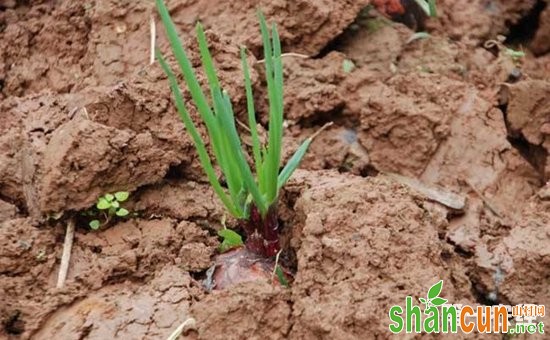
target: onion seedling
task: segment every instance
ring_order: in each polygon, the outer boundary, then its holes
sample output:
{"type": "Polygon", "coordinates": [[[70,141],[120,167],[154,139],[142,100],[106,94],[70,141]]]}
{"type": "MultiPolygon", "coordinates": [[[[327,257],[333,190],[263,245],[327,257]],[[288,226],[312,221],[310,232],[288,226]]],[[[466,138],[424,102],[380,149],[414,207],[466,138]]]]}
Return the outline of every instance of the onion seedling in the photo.
{"type": "Polygon", "coordinates": [[[217,178],[213,163],[207,151],[205,144],[188,112],[185,101],[179,87],[175,74],[158,49],[156,51],[156,57],[167,76],[175,101],[175,105],[184,124],[194,143],[201,164],[213,189],[230,214],[245,222],[243,227],[247,235],[246,242],[247,249],[255,253],[268,257],[274,256],[279,250],[278,223],[276,209],[279,191],[288,180],[304,156],[314,136],[305,140],[281,170],[281,156],[283,129],[283,70],[281,54],[281,45],[276,25],[268,26],[262,12],[258,13],[264,52],[264,61],[269,109],[269,124],[268,137],[264,146],[260,141],[246,49],[241,47],[240,53],[247,104],[248,125],[252,142],[252,155],[254,170],[249,164],[237,129],[232,104],[228,94],[220,84],[202,25],[197,22],[196,31],[201,61],[208,84],[209,96],[202,89],[195,72],[178,36],[175,26],[163,1],[155,0],[169,41],[193,103],[206,127],[214,158],[225,179],[226,188],[217,178]]]}

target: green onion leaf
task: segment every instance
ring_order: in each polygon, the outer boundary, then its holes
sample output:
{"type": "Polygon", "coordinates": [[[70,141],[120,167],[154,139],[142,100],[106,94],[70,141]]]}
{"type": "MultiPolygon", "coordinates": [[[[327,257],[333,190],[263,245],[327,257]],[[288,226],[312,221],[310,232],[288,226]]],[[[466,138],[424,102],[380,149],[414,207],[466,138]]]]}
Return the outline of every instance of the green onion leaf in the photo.
{"type": "MultiPolygon", "coordinates": [[[[231,173],[230,164],[231,154],[223,151],[225,142],[223,137],[224,131],[223,132],[224,126],[219,124],[219,119],[214,119],[211,123],[207,124],[210,139],[213,140],[211,144],[217,161],[228,182],[229,190],[233,200],[239,189],[239,183],[234,180],[239,176],[231,173]]],[[[219,105],[221,103],[215,103],[214,96],[215,91],[219,91],[220,87],[219,82],[211,55],[209,51],[205,34],[201,24],[197,23],[196,27],[197,37],[201,58],[210,89],[214,110],[217,117],[222,109],[219,105]]]]}
{"type": "Polygon", "coordinates": [[[244,76],[245,83],[245,87],[247,102],[247,107],[249,127],[250,128],[253,147],[253,153],[257,175],[259,177],[261,176],[257,173],[261,171],[262,156],[261,155],[261,147],[257,127],[257,123],[255,115],[254,101],[250,76],[248,65],[246,57],[246,49],[242,47],[240,52],[241,56],[241,59],[244,76]]]}
{"type": "Polygon", "coordinates": [[[278,177],[277,185],[278,189],[282,188],[286,183],[289,179],[293,172],[296,170],[308,149],[313,139],[309,138],[304,141],[289,160],[283,169],[280,173],[278,177]]]}
{"type": "MultiPolygon", "coordinates": [[[[223,188],[217,177],[213,164],[204,142],[189,114],[175,75],[158,50],[155,51],[161,67],[166,74],[174,97],[176,107],[183,122],[194,143],[202,166],[214,191],[232,215],[238,218],[247,218],[252,204],[265,216],[272,205],[276,203],[280,189],[298,166],[313,138],[306,140],[280,173],[283,129],[283,73],[281,44],[276,25],[269,27],[262,13],[258,12],[261,33],[264,49],[264,57],[269,113],[269,124],[267,145],[262,145],[259,136],[249,67],[246,56],[246,48],[241,48],[240,55],[244,77],[247,105],[248,122],[252,141],[252,154],[255,170],[255,175],[247,161],[247,155],[238,133],[231,101],[226,92],[222,89],[208,45],[206,35],[200,22],[195,26],[200,55],[211,98],[206,97],[192,65],[178,36],[177,31],[163,0],[155,0],[170,44],[186,84],[193,103],[206,129],[215,160],[224,176],[228,189],[223,188]]],[[[115,207],[102,203],[109,212],[116,208],[117,215],[121,209],[118,203],[128,199],[128,193],[119,197],[117,192],[115,207]]]]}
{"type": "Polygon", "coordinates": [[[238,164],[239,161],[234,153],[228,132],[228,130],[225,126],[225,114],[226,110],[224,100],[223,102],[221,91],[218,87],[212,90],[214,104],[217,114],[216,118],[220,133],[219,138],[220,142],[220,157],[218,157],[218,162],[225,176],[228,186],[231,198],[238,209],[242,209],[242,203],[240,197],[240,193],[243,189],[244,185],[243,178],[241,174],[241,170],[238,164]]]}
{"type": "Polygon", "coordinates": [[[204,94],[197,79],[190,61],[189,60],[178,37],[175,26],[171,19],[167,8],[162,0],[156,0],[157,7],[159,11],[161,19],[165,27],[170,44],[183,74],[193,100],[197,107],[208,128],[210,129],[210,125],[213,121],[213,116],[204,94]]]}
{"type": "Polygon", "coordinates": [[[436,0],[428,0],[429,6],[429,16],[433,17],[437,17],[437,12],[436,3],[435,5],[436,0]]]}
{"type": "Polygon", "coordinates": [[[241,175],[246,186],[246,187],[252,196],[257,207],[264,216],[267,213],[268,207],[263,196],[260,192],[256,183],[255,182],[254,177],[243,153],[241,143],[237,133],[231,103],[228,96],[222,92],[218,94],[222,96],[217,100],[222,100],[224,103],[223,107],[225,109],[222,113],[221,118],[232,149],[232,154],[235,158],[240,169],[241,175]]]}
{"type": "Polygon", "coordinates": [[[214,66],[212,58],[210,52],[208,48],[206,37],[202,25],[199,23],[197,23],[196,28],[197,35],[197,39],[199,44],[199,49],[203,65],[211,90],[216,88],[220,88],[219,82],[214,66]]]}
{"type": "Polygon", "coordinates": [[[329,122],[324,125],[319,129],[311,136],[305,140],[295,152],[285,166],[281,172],[278,177],[277,186],[278,184],[278,190],[285,185],[289,178],[299,165],[314,138],[315,138],[323,131],[333,125],[333,122],[329,122]]]}
{"type": "Polygon", "coordinates": [[[171,69],[164,59],[158,49],[156,51],[156,57],[167,76],[169,80],[171,89],[175,98],[176,106],[182,120],[193,140],[202,166],[215,192],[231,214],[237,217],[242,217],[240,213],[231,200],[227,196],[220,184],[218,180],[205,146],[203,141],[196,128],[186,108],[180,91],[177,82],[176,78],[171,69]]]}
{"type": "Polygon", "coordinates": [[[431,17],[436,17],[437,15],[437,11],[436,7],[435,0],[415,0],[416,2],[427,15],[431,17]]]}
{"type": "MultiPolygon", "coordinates": [[[[265,183],[266,195],[268,204],[273,203],[277,197],[277,182],[272,178],[277,178],[279,170],[281,145],[282,123],[282,113],[280,109],[279,99],[282,94],[282,89],[277,89],[278,77],[282,74],[282,70],[274,71],[274,67],[282,65],[278,62],[274,64],[274,59],[278,59],[273,54],[272,44],[265,18],[260,11],[258,15],[260,22],[260,27],[264,48],[264,54],[266,74],[266,80],[268,89],[269,109],[269,131],[267,152],[265,164],[262,170],[266,172],[263,176],[265,183]]],[[[280,46],[278,46],[279,52],[280,55],[280,46]]]]}

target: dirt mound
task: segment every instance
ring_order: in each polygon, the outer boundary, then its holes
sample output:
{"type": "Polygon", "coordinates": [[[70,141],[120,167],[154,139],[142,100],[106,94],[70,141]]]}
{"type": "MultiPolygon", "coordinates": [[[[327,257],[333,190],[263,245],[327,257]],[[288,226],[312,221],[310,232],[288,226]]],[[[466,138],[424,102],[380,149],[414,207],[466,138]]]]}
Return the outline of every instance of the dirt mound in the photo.
{"type": "Polygon", "coordinates": [[[287,194],[300,195],[295,205],[296,214],[292,222],[290,245],[296,252],[298,269],[292,288],[288,291],[261,282],[244,284],[229,290],[213,293],[191,307],[191,316],[197,320],[196,334],[200,338],[220,338],[223,329],[238,338],[245,335],[252,338],[305,338],[314,337],[340,338],[359,337],[367,333],[382,337],[387,328],[385,314],[376,312],[400,302],[400,297],[385,293],[394,290],[405,295],[422,293],[424,282],[441,278],[455,282],[453,298],[463,302],[474,301],[468,290],[468,279],[458,271],[448,274],[451,268],[458,269],[459,265],[450,245],[437,236],[446,228],[446,219],[420,196],[412,193],[405,187],[386,178],[365,179],[328,172],[310,172],[300,171],[287,187],[287,194]]]}
{"type": "Polygon", "coordinates": [[[138,196],[132,201],[136,204],[128,206],[133,210],[146,212],[153,216],[165,216],[180,220],[221,219],[224,211],[221,204],[208,185],[191,181],[166,181],[166,182],[153,186],[148,187],[141,191],[138,196]],[[188,195],[191,191],[194,195],[188,195]]]}
{"type": "Polygon", "coordinates": [[[333,113],[338,111],[344,104],[345,100],[340,90],[340,86],[345,76],[342,65],[345,56],[338,53],[331,53],[324,57],[317,59],[304,59],[297,57],[293,58],[289,57],[285,59],[285,70],[288,70],[288,75],[285,79],[286,85],[284,94],[290,104],[284,107],[289,112],[284,118],[293,121],[301,121],[305,123],[313,121],[320,122],[319,116],[329,116],[333,113]]]}
{"type": "MultiPolygon", "coordinates": [[[[63,1],[56,5],[52,3],[33,4],[9,1],[0,13],[0,41],[4,42],[0,46],[5,62],[0,70],[1,92],[4,96],[18,96],[39,91],[44,88],[63,93],[91,85],[112,85],[130,74],[136,74],[149,64],[149,18],[154,9],[152,4],[138,2],[134,3],[101,1],[84,4],[63,1]]],[[[291,50],[312,55],[316,54],[353,21],[359,11],[368,4],[367,0],[351,2],[342,0],[320,2],[311,0],[298,2],[288,1],[273,3],[269,1],[250,1],[235,3],[212,3],[208,1],[196,1],[169,4],[172,15],[183,32],[192,33],[197,19],[201,20],[206,26],[227,37],[232,37],[237,45],[244,44],[252,47],[256,52],[261,44],[255,14],[258,7],[277,22],[283,43],[291,50]],[[338,11],[337,17],[330,14],[338,11]]]]}
{"type": "Polygon", "coordinates": [[[68,1],[57,3],[35,3],[7,1],[6,6],[0,12],[0,22],[3,29],[0,32],[0,37],[3,62],[0,71],[0,78],[2,82],[1,92],[3,96],[20,96],[28,93],[37,92],[45,88],[57,92],[67,92],[81,80],[89,65],[80,63],[87,53],[90,29],[90,21],[89,14],[85,7],[80,4],[68,1]]]}
{"type": "MultiPolygon", "coordinates": [[[[165,313],[173,308],[187,307],[188,301],[180,306],[180,301],[202,292],[200,285],[190,277],[188,272],[202,271],[210,266],[217,241],[194,223],[185,221],[178,223],[172,219],[149,220],[133,220],[118,224],[100,233],[77,233],[66,288],[61,290],[54,288],[58,268],[56,264],[61,254],[59,243],[62,239],[62,228],[41,229],[29,226],[28,220],[19,219],[4,223],[0,227],[3,244],[0,259],[2,293],[6,300],[0,311],[7,332],[27,337],[42,329],[36,334],[37,338],[48,338],[61,327],[68,337],[72,334],[87,334],[91,331],[115,336],[127,326],[132,333],[132,324],[136,313],[154,313],[155,324],[164,324],[162,334],[170,333],[176,325],[166,324],[165,313]],[[136,301],[152,302],[150,311],[137,306],[128,310],[112,298],[120,294],[127,296],[126,305],[131,305],[136,301]],[[57,323],[65,323],[64,318],[76,312],[80,317],[64,328],[57,323]],[[119,330],[113,330],[113,325],[99,322],[104,316],[109,312],[119,330]],[[190,291],[180,299],[184,285],[190,291]],[[120,308],[121,313],[114,313],[113,308],[120,308]],[[70,304],[66,309],[59,307],[70,304]],[[168,295],[158,300],[164,293],[168,295]],[[27,264],[22,267],[19,262],[27,264]],[[143,290],[144,284],[149,288],[143,290]]],[[[135,322],[152,332],[156,329],[145,323],[150,317],[144,316],[143,320],[135,322]]]]}
{"type": "Polygon", "coordinates": [[[448,282],[455,282],[451,299],[465,301],[471,300],[462,274],[449,272],[453,268],[452,249],[437,236],[447,227],[442,223],[446,219],[436,216],[437,212],[426,206],[422,198],[413,194],[405,187],[382,177],[365,179],[318,172],[314,178],[311,173],[298,173],[294,183],[304,181],[306,186],[296,204],[299,223],[294,225],[291,245],[296,248],[299,269],[292,290],[294,323],[290,334],[290,338],[362,338],[366,333],[374,337],[385,337],[387,326],[386,312],[391,305],[402,303],[402,295],[422,295],[426,282],[435,282],[440,278],[448,282]]]}
{"type": "Polygon", "coordinates": [[[290,316],[291,312],[290,294],[281,288],[276,288],[266,282],[253,282],[241,284],[233,290],[218,291],[206,297],[198,303],[194,304],[190,313],[197,321],[196,336],[200,339],[244,338],[255,339],[278,339],[285,338],[288,334],[291,324],[290,316]]]}
{"type": "Polygon", "coordinates": [[[438,11],[440,19],[436,22],[441,25],[440,30],[453,39],[460,39],[466,42],[473,44],[480,40],[485,40],[492,39],[498,34],[508,34],[509,28],[520,21],[522,17],[526,16],[537,4],[537,0],[519,1],[498,0],[489,2],[481,0],[470,1],[466,0],[443,0],[438,2],[438,11]]]}
{"type": "Polygon", "coordinates": [[[169,5],[169,9],[176,21],[184,31],[191,32],[196,21],[200,20],[205,26],[234,39],[237,44],[246,44],[256,50],[261,46],[256,17],[256,12],[258,8],[268,17],[273,19],[277,23],[283,45],[292,51],[311,55],[315,55],[355,19],[360,10],[368,4],[369,0],[353,1],[341,0],[317,1],[313,0],[272,2],[263,0],[246,0],[235,3],[213,3],[209,1],[200,0],[169,5]]]}
{"type": "Polygon", "coordinates": [[[459,107],[464,91],[464,84],[440,77],[425,75],[413,75],[404,76],[398,75],[385,82],[379,81],[363,84],[354,88],[357,97],[349,100],[345,114],[352,115],[352,119],[358,119],[358,138],[362,145],[367,149],[371,162],[378,170],[417,175],[421,173],[438,148],[439,144],[446,138],[449,132],[449,122],[459,107]],[[392,158],[387,156],[393,154],[392,158]]]}
{"type": "Polygon", "coordinates": [[[0,223],[9,220],[13,219],[17,217],[18,211],[17,207],[11,204],[4,201],[0,200],[0,223]]]}
{"type": "MultiPolygon", "coordinates": [[[[53,275],[57,268],[56,261],[56,255],[60,250],[58,246],[63,236],[55,230],[47,228],[38,228],[32,225],[29,220],[21,218],[0,223],[0,292],[3,302],[0,308],[0,316],[2,320],[4,336],[8,334],[20,335],[29,329],[36,329],[40,321],[44,319],[50,312],[63,305],[71,302],[73,298],[65,294],[48,294],[55,286],[55,279],[53,275]]],[[[72,295],[79,295],[75,291],[72,295]]]]}
{"type": "Polygon", "coordinates": [[[101,194],[118,190],[132,191],[141,186],[159,181],[167,172],[169,167],[181,163],[189,154],[191,145],[189,139],[180,137],[185,135],[174,111],[168,108],[168,100],[158,100],[167,94],[143,87],[121,85],[110,89],[100,88],[73,95],[52,96],[48,94],[30,97],[23,100],[8,113],[21,118],[20,130],[12,129],[19,136],[9,136],[12,142],[22,142],[18,146],[6,150],[4,157],[11,160],[5,170],[3,179],[8,183],[0,194],[14,198],[24,197],[22,205],[26,206],[32,216],[38,218],[46,214],[63,210],[79,210],[90,207],[101,194]],[[15,184],[20,184],[19,191],[12,195],[15,184]]]}
{"type": "MultiPolygon", "coordinates": [[[[497,251],[503,273],[498,289],[505,298],[515,304],[526,299],[538,304],[550,305],[550,294],[546,288],[547,282],[538,278],[543,277],[547,278],[549,274],[550,253],[547,245],[550,241],[550,197],[544,195],[544,198],[534,197],[527,204],[523,214],[524,218],[511,230],[510,235],[505,238],[497,251]]],[[[548,191],[548,184],[544,190],[548,191]]]]}
{"type": "Polygon", "coordinates": [[[190,276],[179,270],[177,266],[166,266],[145,288],[141,285],[129,283],[112,285],[91,294],[67,307],[58,310],[50,316],[39,332],[33,334],[33,339],[72,338],[76,337],[104,339],[125,338],[131,338],[138,334],[144,339],[150,339],[167,338],[177,326],[185,320],[193,294],[192,280],[190,276]],[[113,296],[118,297],[114,301],[113,296]]]}
{"type": "Polygon", "coordinates": [[[514,140],[525,157],[547,180],[550,178],[550,85],[547,81],[527,81],[505,86],[501,89],[501,104],[504,108],[509,137],[514,140]]]}

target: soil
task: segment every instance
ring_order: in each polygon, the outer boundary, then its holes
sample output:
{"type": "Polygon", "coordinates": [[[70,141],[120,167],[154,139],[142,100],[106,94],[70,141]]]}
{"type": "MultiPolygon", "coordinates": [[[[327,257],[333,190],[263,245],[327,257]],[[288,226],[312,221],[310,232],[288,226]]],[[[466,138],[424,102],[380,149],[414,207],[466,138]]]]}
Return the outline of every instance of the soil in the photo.
{"type": "MultiPolygon", "coordinates": [[[[278,24],[284,52],[295,52],[309,57],[285,56],[285,125],[284,158],[328,121],[335,124],[318,135],[303,163],[280,194],[279,206],[283,251],[281,260],[295,277],[289,288],[271,284],[272,277],[210,292],[202,284],[216,257],[224,210],[207,183],[190,140],[173,105],[166,78],[156,63],[149,65],[151,3],[140,1],[0,1],[0,318],[0,339],[165,339],[185,321],[184,339],[390,339],[387,314],[391,305],[403,305],[406,295],[422,296],[432,284],[444,279],[443,296],[456,304],[550,304],[550,108],[550,6],[546,0],[514,1],[437,1],[439,15],[410,28],[376,12],[367,0],[233,1],[168,1],[169,9],[196,66],[200,64],[192,30],[197,19],[204,23],[222,83],[231,96],[237,116],[246,120],[246,109],[238,47],[248,46],[259,120],[266,129],[267,118],[256,7],[278,24]],[[116,219],[94,232],[83,215],[101,195],[122,190],[132,193],[125,205],[132,215],[126,219],[116,219]],[[56,288],[66,226],[71,218],[77,225],[67,281],[63,288],[56,288]],[[506,46],[526,53],[516,61],[507,52],[506,46]],[[414,28],[425,27],[428,38],[415,36],[414,28]],[[498,40],[498,34],[507,37],[502,44],[486,45],[487,40],[498,40]]],[[[167,42],[157,17],[158,45],[167,52],[167,42]]],[[[227,227],[239,228],[239,222],[228,218],[227,227]]],[[[196,110],[189,104],[191,115],[197,118],[196,110]]]]}

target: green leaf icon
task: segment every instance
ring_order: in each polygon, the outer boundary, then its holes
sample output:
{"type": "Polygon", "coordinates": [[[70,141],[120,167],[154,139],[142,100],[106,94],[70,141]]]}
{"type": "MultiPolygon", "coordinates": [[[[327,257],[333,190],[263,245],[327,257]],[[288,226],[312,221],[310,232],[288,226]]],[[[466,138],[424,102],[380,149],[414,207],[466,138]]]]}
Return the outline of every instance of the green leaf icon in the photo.
{"type": "Polygon", "coordinates": [[[426,300],[423,298],[419,298],[419,301],[424,304],[426,304],[426,300]]]}
{"type": "Polygon", "coordinates": [[[439,306],[445,304],[448,300],[443,298],[437,297],[432,300],[431,301],[432,305],[437,306],[439,306]]]}
{"type": "Polygon", "coordinates": [[[108,201],[110,202],[113,201],[114,197],[113,195],[108,193],[109,194],[107,194],[103,197],[108,201]]]}
{"type": "Polygon", "coordinates": [[[95,230],[99,229],[100,225],[100,222],[97,220],[91,220],[93,221],[89,222],[89,225],[91,229],[95,230]]]}
{"type": "Polygon", "coordinates": [[[97,208],[101,210],[109,209],[111,207],[111,203],[106,199],[102,197],[100,197],[96,205],[97,208]]]}
{"type": "Polygon", "coordinates": [[[126,201],[127,200],[129,196],[129,192],[119,191],[121,192],[116,192],[114,195],[117,201],[122,202],[126,201]]]}
{"type": "Polygon", "coordinates": [[[428,298],[431,300],[435,298],[441,293],[443,284],[443,280],[440,280],[440,281],[432,286],[429,290],[428,294],[428,298]]]}

